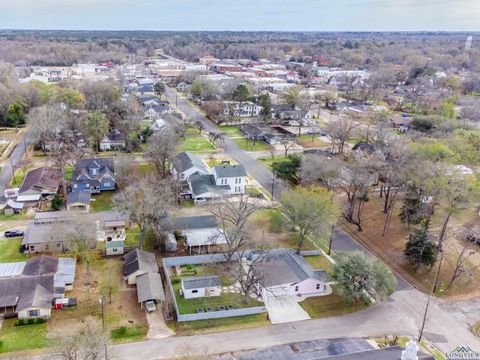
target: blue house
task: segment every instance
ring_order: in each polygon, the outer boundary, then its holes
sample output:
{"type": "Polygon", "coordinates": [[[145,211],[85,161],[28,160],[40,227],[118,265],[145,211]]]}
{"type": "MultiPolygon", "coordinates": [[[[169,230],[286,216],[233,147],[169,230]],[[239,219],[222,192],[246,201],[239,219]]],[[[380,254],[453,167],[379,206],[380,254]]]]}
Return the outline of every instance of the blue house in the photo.
{"type": "Polygon", "coordinates": [[[80,191],[87,191],[91,193],[99,193],[102,191],[112,191],[116,189],[116,184],[113,159],[107,158],[94,158],[90,159],[82,159],[77,161],[71,182],[71,192],[80,191]]]}

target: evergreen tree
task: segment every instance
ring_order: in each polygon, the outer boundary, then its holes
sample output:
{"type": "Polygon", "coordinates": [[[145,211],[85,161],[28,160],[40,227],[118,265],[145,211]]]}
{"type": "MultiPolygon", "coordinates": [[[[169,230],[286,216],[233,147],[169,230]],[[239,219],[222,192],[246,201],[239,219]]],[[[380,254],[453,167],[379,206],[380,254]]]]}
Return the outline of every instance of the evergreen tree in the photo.
{"type": "Polygon", "coordinates": [[[266,94],[261,94],[258,99],[258,103],[262,108],[260,115],[263,120],[267,122],[271,119],[272,113],[272,104],[270,96],[268,93],[264,93],[266,94]]]}
{"type": "Polygon", "coordinates": [[[247,102],[250,97],[250,93],[248,89],[245,85],[241,84],[239,85],[238,85],[233,94],[233,100],[241,102],[247,102]]]}
{"type": "Polygon", "coordinates": [[[417,270],[422,266],[427,266],[431,268],[435,265],[437,258],[437,247],[433,242],[429,233],[429,220],[423,222],[420,228],[413,231],[410,235],[404,251],[406,257],[410,264],[414,265],[417,270]]]}

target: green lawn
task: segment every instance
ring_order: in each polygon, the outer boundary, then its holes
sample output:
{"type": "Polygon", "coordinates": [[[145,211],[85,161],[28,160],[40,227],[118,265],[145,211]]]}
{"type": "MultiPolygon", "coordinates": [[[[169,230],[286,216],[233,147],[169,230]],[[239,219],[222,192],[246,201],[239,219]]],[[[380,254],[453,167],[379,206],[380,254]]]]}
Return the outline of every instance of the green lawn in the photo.
{"type": "Polygon", "coordinates": [[[243,133],[240,130],[238,126],[220,126],[219,128],[221,132],[226,134],[227,136],[231,138],[234,137],[240,137],[244,138],[245,137],[243,133]]]}
{"type": "MultiPolygon", "coordinates": [[[[198,308],[204,309],[210,307],[215,309],[219,306],[223,305],[224,306],[232,305],[236,308],[240,308],[262,306],[262,303],[254,299],[249,299],[248,304],[244,304],[242,295],[237,293],[223,293],[219,296],[205,298],[185,299],[180,293],[181,285],[181,281],[176,282],[176,279],[180,279],[180,277],[172,277],[171,280],[180,314],[191,314],[196,313],[198,308]]],[[[194,276],[202,276],[202,274],[198,273],[194,276]]]]}
{"type": "Polygon", "coordinates": [[[13,188],[17,187],[21,187],[21,186],[26,175],[31,169],[27,169],[26,173],[25,174],[24,169],[17,169],[14,174],[14,175],[11,180],[10,185],[13,188]]]}
{"type": "Polygon", "coordinates": [[[76,168],[72,165],[67,165],[65,169],[65,178],[68,182],[69,181],[72,179],[74,170],[76,168]]]}
{"type": "Polygon", "coordinates": [[[189,128],[187,131],[185,138],[180,140],[180,151],[203,152],[212,151],[216,148],[200,134],[199,134],[197,130],[189,128]]]}
{"type": "Polygon", "coordinates": [[[155,165],[150,163],[141,163],[137,165],[137,167],[136,172],[140,175],[146,175],[155,171],[155,165]]]}
{"type": "Polygon", "coordinates": [[[266,313],[260,314],[226,318],[194,321],[188,322],[169,323],[168,325],[175,331],[177,335],[189,336],[191,335],[218,332],[223,332],[256,327],[269,326],[270,322],[268,321],[266,313]]]}
{"type": "Polygon", "coordinates": [[[280,156],[276,156],[272,158],[271,156],[267,157],[263,157],[256,159],[258,160],[267,167],[271,170],[272,168],[272,164],[276,162],[285,162],[289,160],[289,158],[288,157],[280,156]]]}
{"type": "Polygon", "coordinates": [[[232,140],[242,149],[248,151],[268,151],[272,148],[271,147],[270,145],[262,141],[257,141],[254,145],[253,141],[251,141],[245,138],[237,138],[232,140]]]}
{"type": "Polygon", "coordinates": [[[320,139],[319,135],[317,134],[313,136],[313,141],[312,139],[312,135],[306,134],[297,137],[297,142],[304,147],[327,147],[331,145],[320,139]]]}
{"type": "Polygon", "coordinates": [[[99,194],[92,195],[91,207],[91,211],[94,212],[107,211],[112,210],[114,206],[112,200],[112,199],[114,192],[112,191],[106,191],[99,194]]]}
{"type": "Polygon", "coordinates": [[[25,261],[27,258],[27,256],[19,251],[21,245],[22,239],[20,238],[11,238],[13,239],[4,240],[0,241],[0,263],[11,262],[16,262],[25,261]]]}
{"type": "Polygon", "coordinates": [[[336,294],[334,290],[334,293],[330,295],[326,296],[310,297],[299,303],[308,314],[313,318],[321,318],[342,315],[359,311],[363,309],[367,308],[368,305],[361,301],[354,303],[350,304],[346,304],[340,296],[336,294]]]}
{"type": "Polygon", "coordinates": [[[182,200],[180,203],[181,208],[194,208],[195,206],[195,204],[193,200],[182,200]]]}
{"type": "Polygon", "coordinates": [[[137,226],[132,226],[128,229],[126,231],[126,235],[125,246],[138,246],[140,241],[140,233],[137,226]]]}
{"type": "Polygon", "coordinates": [[[331,273],[333,269],[333,265],[326,257],[322,255],[317,255],[319,256],[305,256],[305,260],[315,269],[321,269],[326,271],[326,272],[330,274],[331,273]]]}
{"type": "Polygon", "coordinates": [[[136,326],[132,327],[122,327],[115,329],[110,332],[110,336],[114,343],[123,342],[138,341],[144,339],[147,333],[148,329],[146,326],[136,326]]]}
{"type": "Polygon", "coordinates": [[[31,216],[27,216],[26,212],[24,209],[22,212],[18,214],[8,215],[0,214],[0,228],[1,230],[4,226],[2,225],[7,225],[7,224],[3,222],[13,221],[24,220],[31,218],[31,216]]]}
{"type": "Polygon", "coordinates": [[[46,337],[46,323],[41,324],[18,326],[14,326],[15,319],[5,319],[0,332],[0,353],[10,352],[24,350],[30,350],[42,348],[48,346],[48,341],[46,337]]]}

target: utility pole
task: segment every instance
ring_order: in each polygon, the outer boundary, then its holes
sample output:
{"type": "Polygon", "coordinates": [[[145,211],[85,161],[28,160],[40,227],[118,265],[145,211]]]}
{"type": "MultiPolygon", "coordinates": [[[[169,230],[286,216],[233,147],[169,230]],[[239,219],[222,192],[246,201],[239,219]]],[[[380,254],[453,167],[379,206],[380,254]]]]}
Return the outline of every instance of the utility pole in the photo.
{"type": "Polygon", "coordinates": [[[435,277],[432,289],[432,292],[428,294],[428,296],[421,327],[419,335],[418,342],[420,343],[423,337],[425,325],[426,325],[427,316],[431,299],[432,294],[434,294],[436,290],[438,282],[441,267],[443,259],[443,252],[441,252],[441,256],[438,268],[435,277]]]}
{"type": "Polygon", "coordinates": [[[274,173],[272,173],[272,188],[271,188],[272,202],[274,199],[274,195],[275,179],[276,177],[274,173]]]}
{"type": "Polygon", "coordinates": [[[334,228],[335,224],[333,223],[331,228],[331,232],[330,237],[329,246],[327,254],[330,255],[331,253],[332,246],[333,240],[334,228]]]}
{"type": "Polygon", "coordinates": [[[108,360],[107,344],[106,335],[106,323],[105,304],[105,299],[103,295],[102,296],[99,301],[101,305],[102,321],[102,326],[104,338],[104,346],[105,360],[108,360]]]}

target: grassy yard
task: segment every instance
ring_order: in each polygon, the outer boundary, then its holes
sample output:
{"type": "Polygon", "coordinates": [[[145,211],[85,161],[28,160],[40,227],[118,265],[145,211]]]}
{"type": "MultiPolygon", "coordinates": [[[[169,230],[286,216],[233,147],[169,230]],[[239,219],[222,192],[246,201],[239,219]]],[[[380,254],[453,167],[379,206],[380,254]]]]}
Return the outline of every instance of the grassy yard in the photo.
{"type": "Polygon", "coordinates": [[[126,230],[126,235],[125,246],[135,246],[139,245],[140,239],[140,233],[137,226],[132,225],[129,229],[126,230]]]}
{"type": "MultiPolygon", "coordinates": [[[[232,305],[236,308],[241,308],[262,306],[262,303],[254,299],[250,299],[246,305],[243,301],[243,296],[238,293],[223,293],[219,296],[204,298],[186,299],[180,294],[181,284],[181,277],[172,277],[171,280],[180,314],[189,314],[196,313],[198,308],[204,309],[209,307],[215,309],[219,306],[223,305],[224,306],[232,305]]],[[[200,276],[209,275],[206,271],[198,271],[195,276],[200,276]]],[[[222,280],[222,285],[226,286],[231,284],[225,283],[222,280]]],[[[205,269],[207,267],[199,267],[199,269],[205,269]]]]}
{"type": "Polygon", "coordinates": [[[148,329],[146,326],[140,326],[128,327],[122,326],[122,327],[115,329],[110,332],[110,337],[114,343],[123,342],[138,341],[144,339],[147,333],[148,329]]]}
{"type": "Polygon", "coordinates": [[[340,296],[335,293],[335,290],[334,293],[330,295],[326,296],[310,297],[299,303],[308,314],[313,318],[322,318],[327,317],[344,315],[350,313],[356,312],[364,309],[368,307],[363,301],[350,304],[346,304],[340,296]]]}
{"type": "Polygon", "coordinates": [[[5,319],[0,332],[0,353],[3,353],[16,351],[40,349],[49,345],[46,336],[46,323],[41,324],[18,326],[14,326],[15,319],[5,319]]]}
{"type": "Polygon", "coordinates": [[[333,265],[326,257],[322,255],[317,255],[319,256],[305,256],[305,260],[315,269],[321,269],[326,271],[326,272],[330,274],[331,273],[333,269],[333,265]]]}
{"type": "Polygon", "coordinates": [[[281,156],[277,156],[273,157],[269,156],[270,157],[262,157],[257,159],[268,168],[271,170],[272,168],[273,163],[278,162],[285,162],[289,160],[289,158],[287,157],[281,156]]]}
{"type": "Polygon", "coordinates": [[[17,187],[21,187],[21,186],[26,175],[32,168],[28,168],[26,172],[24,172],[24,169],[17,169],[14,174],[14,175],[11,180],[10,185],[13,188],[17,187]]]}
{"type": "Polygon", "coordinates": [[[25,261],[27,258],[27,256],[19,251],[22,240],[21,238],[11,238],[13,239],[4,240],[0,241],[0,263],[11,262],[16,262],[25,261]]]}
{"type": "Polygon", "coordinates": [[[238,126],[220,126],[219,128],[221,132],[225,134],[229,137],[231,138],[234,137],[239,137],[244,138],[244,135],[240,130],[238,126]]]}
{"type": "Polygon", "coordinates": [[[8,215],[0,214],[0,229],[2,229],[6,226],[3,225],[7,225],[8,226],[7,222],[10,221],[16,221],[30,219],[31,217],[32,216],[27,216],[26,211],[27,210],[23,210],[22,212],[18,214],[8,215]]]}
{"type": "Polygon", "coordinates": [[[155,165],[150,163],[139,163],[138,165],[137,163],[136,172],[140,175],[146,175],[155,171],[155,165]]]}
{"type": "Polygon", "coordinates": [[[201,334],[217,332],[223,332],[258,327],[266,326],[270,325],[265,312],[261,314],[226,318],[195,321],[188,322],[172,323],[168,324],[176,333],[178,335],[188,336],[197,334],[201,334]]]}
{"type": "Polygon", "coordinates": [[[180,140],[180,151],[201,152],[206,152],[215,150],[215,147],[209,142],[200,134],[199,134],[197,130],[193,129],[188,129],[185,138],[180,140]]]}
{"type": "Polygon", "coordinates": [[[237,138],[232,140],[242,149],[248,151],[268,151],[272,148],[271,147],[270,145],[262,141],[257,141],[254,145],[253,141],[251,141],[245,138],[237,138]]]}
{"type": "Polygon", "coordinates": [[[112,200],[112,199],[114,192],[112,191],[106,191],[99,194],[92,195],[91,207],[91,211],[93,212],[108,211],[113,209],[114,207],[112,200]]]}
{"type": "Polygon", "coordinates": [[[72,179],[74,170],[76,168],[72,165],[67,165],[65,169],[65,178],[68,182],[69,181],[72,179]]]}
{"type": "Polygon", "coordinates": [[[304,134],[299,137],[297,137],[297,142],[302,146],[306,148],[327,147],[331,145],[324,141],[323,141],[317,134],[313,136],[308,134],[304,134]]]}

